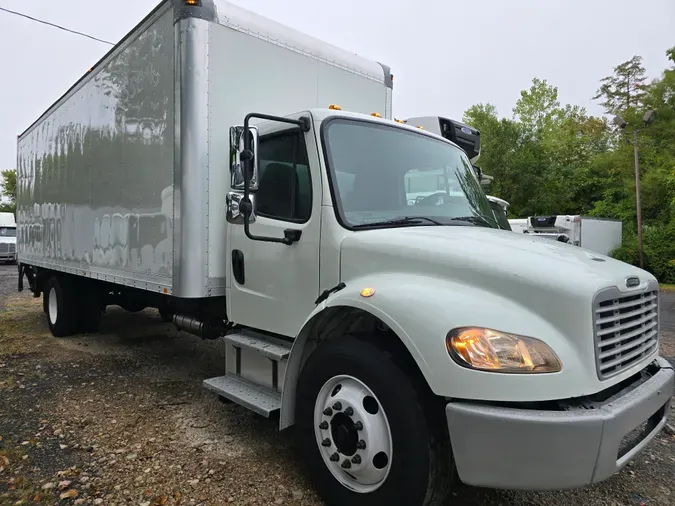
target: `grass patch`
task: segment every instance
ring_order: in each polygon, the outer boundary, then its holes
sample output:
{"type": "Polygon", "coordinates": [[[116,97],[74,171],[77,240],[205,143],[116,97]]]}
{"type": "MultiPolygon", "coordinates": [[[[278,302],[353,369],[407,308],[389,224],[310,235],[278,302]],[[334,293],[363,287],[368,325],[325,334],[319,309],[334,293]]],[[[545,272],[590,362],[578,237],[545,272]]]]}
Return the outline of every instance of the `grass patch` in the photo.
{"type": "Polygon", "coordinates": [[[55,494],[45,491],[41,491],[38,483],[35,483],[26,476],[26,468],[30,465],[29,460],[23,458],[28,455],[22,447],[6,445],[0,448],[0,503],[4,500],[8,501],[7,504],[53,504],[55,500],[55,494]]]}
{"type": "Polygon", "coordinates": [[[7,298],[6,303],[6,309],[0,312],[0,357],[24,353],[31,348],[30,344],[45,335],[45,331],[41,321],[43,316],[41,299],[17,295],[7,298]]]}
{"type": "Polygon", "coordinates": [[[675,285],[671,284],[659,284],[661,291],[675,291],[675,285]]]}

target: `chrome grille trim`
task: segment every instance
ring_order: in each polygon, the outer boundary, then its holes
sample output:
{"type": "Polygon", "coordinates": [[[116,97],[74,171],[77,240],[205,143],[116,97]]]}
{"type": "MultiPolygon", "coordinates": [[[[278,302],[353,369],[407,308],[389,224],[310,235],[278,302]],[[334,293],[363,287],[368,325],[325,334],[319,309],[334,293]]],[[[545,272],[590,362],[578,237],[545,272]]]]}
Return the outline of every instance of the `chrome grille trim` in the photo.
{"type": "Polygon", "coordinates": [[[646,288],[632,290],[628,292],[621,292],[615,287],[605,289],[596,294],[593,303],[595,358],[597,374],[600,380],[606,380],[630,368],[644,359],[653,355],[658,351],[659,337],[659,299],[658,284],[654,282],[649,284],[646,288]]]}

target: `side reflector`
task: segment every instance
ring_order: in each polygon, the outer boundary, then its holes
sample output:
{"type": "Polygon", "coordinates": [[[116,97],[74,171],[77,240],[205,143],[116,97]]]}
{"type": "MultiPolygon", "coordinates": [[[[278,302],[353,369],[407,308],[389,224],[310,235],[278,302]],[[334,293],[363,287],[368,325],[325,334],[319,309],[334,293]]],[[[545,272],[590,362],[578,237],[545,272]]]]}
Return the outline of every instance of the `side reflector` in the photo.
{"type": "Polygon", "coordinates": [[[360,293],[361,296],[367,298],[373,296],[375,292],[374,288],[366,287],[368,288],[363,288],[360,293]]]}

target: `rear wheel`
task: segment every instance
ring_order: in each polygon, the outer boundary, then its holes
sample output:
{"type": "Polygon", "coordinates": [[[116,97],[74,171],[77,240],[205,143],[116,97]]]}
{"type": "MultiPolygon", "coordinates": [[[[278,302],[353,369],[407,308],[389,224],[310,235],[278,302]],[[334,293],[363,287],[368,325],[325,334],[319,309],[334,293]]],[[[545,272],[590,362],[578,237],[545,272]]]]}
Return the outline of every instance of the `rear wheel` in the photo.
{"type": "Polygon", "coordinates": [[[75,292],[72,284],[68,278],[53,276],[47,282],[44,293],[46,297],[45,305],[48,323],[51,333],[56,337],[65,337],[73,334],[77,331],[76,306],[76,301],[75,292]]]}
{"type": "Polygon", "coordinates": [[[416,385],[411,373],[399,365],[392,355],[379,349],[371,342],[352,336],[329,341],[318,348],[309,358],[299,378],[296,417],[308,469],[327,504],[376,505],[440,505],[447,497],[452,476],[452,458],[446,429],[442,422],[442,407],[423,387],[416,385]]]}

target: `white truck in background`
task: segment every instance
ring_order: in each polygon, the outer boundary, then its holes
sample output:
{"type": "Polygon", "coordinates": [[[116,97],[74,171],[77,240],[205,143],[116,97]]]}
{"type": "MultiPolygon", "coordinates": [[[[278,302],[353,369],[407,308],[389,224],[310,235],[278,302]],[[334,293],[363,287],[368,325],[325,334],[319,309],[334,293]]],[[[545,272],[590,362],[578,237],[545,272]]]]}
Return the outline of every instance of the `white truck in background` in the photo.
{"type": "Polygon", "coordinates": [[[528,217],[523,233],[535,234],[539,237],[557,239],[562,233],[568,238],[570,243],[602,255],[609,255],[614,250],[621,246],[622,240],[622,222],[618,220],[578,215],[553,215],[549,216],[534,216],[528,217]]]}
{"type": "Polygon", "coordinates": [[[106,305],[119,305],[133,312],[150,306],[185,332],[222,340],[227,352],[222,375],[204,379],[204,387],[263,416],[278,417],[280,430],[297,424],[299,445],[320,495],[333,505],[436,505],[450,499],[455,474],[467,484],[503,488],[552,489],[578,487],[606,479],[633,459],[665,425],[670,409],[674,372],[659,355],[658,283],[652,275],[627,264],[548,241],[537,241],[500,230],[462,143],[391,118],[392,75],[388,67],[361,58],[219,0],[165,0],[19,137],[17,166],[19,291],[27,279],[34,297],[43,297],[47,323],[56,338],[96,330],[106,305]],[[412,180],[425,183],[408,192],[412,180]]]}
{"type": "Polygon", "coordinates": [[[14,213],[10,212],[0,212],[0,261],[5,263],[9,262],[13,263],[16,262],[16,223],[14,213]]]}

